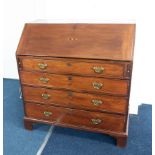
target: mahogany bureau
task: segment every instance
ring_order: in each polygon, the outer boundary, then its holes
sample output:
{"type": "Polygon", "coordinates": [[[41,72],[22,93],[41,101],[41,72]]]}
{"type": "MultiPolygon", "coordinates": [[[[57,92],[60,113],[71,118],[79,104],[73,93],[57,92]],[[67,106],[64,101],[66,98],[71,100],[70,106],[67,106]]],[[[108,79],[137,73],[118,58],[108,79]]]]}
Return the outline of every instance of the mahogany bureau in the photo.
{"type": "Polygon", "coordinates": [[[32,123],[44,123],[84,130],[85,130],[108,134],[116,138],[117,145],[123,147],[126,143],[128,135],[128,114],[130,87],[133,59],[133,55],[135,32],[135,24],[40,24],[35,24],[31,23],[25,25],[16,53],[18,68],[24,103],[24,108],[25,112],[24,123],[26,129],[32,130],[32,123]]]}

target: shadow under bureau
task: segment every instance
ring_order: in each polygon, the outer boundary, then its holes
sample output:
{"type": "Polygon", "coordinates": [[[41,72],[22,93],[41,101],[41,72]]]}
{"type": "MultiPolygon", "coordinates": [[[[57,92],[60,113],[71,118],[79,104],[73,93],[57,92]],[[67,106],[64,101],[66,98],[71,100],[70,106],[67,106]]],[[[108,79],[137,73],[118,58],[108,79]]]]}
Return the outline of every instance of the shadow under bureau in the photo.
{"type": "Polygon", "coordinates": [[[108,134],[116,138],[117,144],[119,146],[125,146],[128,135],[128,114],[130,87],[133,59],[133,55],[135,31],[135,24],[40,24],[31,23],[25,25],[16,53],[18,68],[24,103],[24,109],[25,113],[24,122],[26,129],[32,130],[32,123],[44,123],[73,128],[108,134]]]}

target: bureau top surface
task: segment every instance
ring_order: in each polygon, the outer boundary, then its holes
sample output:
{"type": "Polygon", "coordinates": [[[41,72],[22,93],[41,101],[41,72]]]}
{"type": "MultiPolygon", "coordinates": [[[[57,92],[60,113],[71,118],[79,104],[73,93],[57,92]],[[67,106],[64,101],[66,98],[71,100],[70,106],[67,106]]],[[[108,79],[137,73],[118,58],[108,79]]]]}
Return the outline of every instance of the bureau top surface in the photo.
{"type": "Polygon", "coordinates": [[[40,24],[36,24],[30,23],[32,24],[26,24],[23,31],[17,50],[17,55],[40,56],[56,57],[69,58],[76,58],[93,59],[114,60],[131,61],[133,58],[134,39],[135,35],[135,24],[40,24]]]}

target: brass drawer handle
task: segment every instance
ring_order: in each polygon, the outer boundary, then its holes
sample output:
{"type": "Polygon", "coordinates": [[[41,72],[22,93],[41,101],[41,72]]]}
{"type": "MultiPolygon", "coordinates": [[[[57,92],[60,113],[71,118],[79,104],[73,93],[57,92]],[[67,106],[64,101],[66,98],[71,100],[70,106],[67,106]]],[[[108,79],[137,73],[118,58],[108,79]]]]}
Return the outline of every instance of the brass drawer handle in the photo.
{"type": "Polygon", "coordinates": [[[50,97],[50,95],[48,94],[43,93],[42,95],[41,95],[43,99],[49,99],[50,97]]]}
{"type": "Polygon", "coordinates": [[[40,81],[44,83],[48,83],[49,79],[47,78],[42,77],[38,79],[40,80],[40,81]]]}
{"type": "Polygon", "coordinates": [[[50,117],[48,116],[52,115],[52,112],[44,111],[43,113],[46,117],[50,117]]]}
{"type": "Polygon", "coordinates": [[[43,63],[38,63],[38,67],[41,69],[46,69],[48,65],[43,63]]]}
{"type": "Polygon", "coordinates": [[[102,83],[94,82],[92,84],[95,89],[100,89],[104,86],[103,85],[102,83]]]}
{"type": "Polygon", "coordinates": [[[94,66],[92,69],[94,70],[94,72],[99,74],[103,73],[104,69],[103,67],[94,66]]]}
{"type": "Polygon", "coordinates": [[[103,121],[99,119],[91,119],[92,124],[97,125],[101,123],[103,121]]]}
{"type": "Polygon", "coordinates": [[[98,106],[102,104],[103,102],[100,100],[93,99],[92,102],[93,105],[98,106]]]}

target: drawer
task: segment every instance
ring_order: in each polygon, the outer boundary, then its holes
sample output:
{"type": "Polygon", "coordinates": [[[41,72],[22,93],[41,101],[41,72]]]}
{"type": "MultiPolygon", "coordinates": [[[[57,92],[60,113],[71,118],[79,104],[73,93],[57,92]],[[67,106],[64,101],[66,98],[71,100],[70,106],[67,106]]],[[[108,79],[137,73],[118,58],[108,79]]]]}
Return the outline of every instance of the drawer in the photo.
{"type": "Polygon", "coordinates": [[[28,103],[28,101],[25,105],[25,110],[27,118],[28,117],[37,119],[44,120],[51,122],[58,125],[69,125],[77,127],[86,127],[88,128],[108,130],[120,132],[124,131],[125,126],[124,128],[126,117],[126,116],[119,115],[113,114],[100,113],[96,112],[92,112],[81,110],[77,110],[73,109],[56,107],[52,106],[43,105],[28,103]]]}
{"type": "Polygon", "coordinates": [[[50,88],[59,89],[67,89],[76,91],[93,92],[100,93],[104,93],[118,95],[127,95],[128,93],[128,80],[119,80],[100,78],[84,77],[76,76],[72,76],[60,75],[44,73],[32,72],[21,71],[20,73],[22,84],[32,85],[37,86],[45,86],[50,88]]]}
{"type": "Polygon", "coordinates": [[[127,112],[128,102],[127,98],[123,97],[110,96],[102,95],[96,95],[85,93],[80,93],[69,91],[55,90],[43,88],[37,88],[25,86],[23,86],[23,90],[24,100],[27,101],[34,102],[38,102],[43,104],[52,105],[56,105],[66,107],[76,108],[80,109],[91,110],[104,111],[117,113],[121,113],[126,114],[127,112]]]}
{"type": "Polygon", "coordinates": [[[53,73],[60,74],[68,74],[83,75],[87,76],[106,77],[112,77],[123,78],[125,70],[125,64],[116,62],[114,64],[114,62],[112,63],[104,61],[101,64],[101,60],[100,62],[92,61],[93,60],[86,62],[88,61],[84,62],[76,60],[61,59],[53,59],[49,60],[45,59],[41,59],[23,58],[22,60],[21,58],[23,69],[29,71],[37,71],[53,73]]]}

